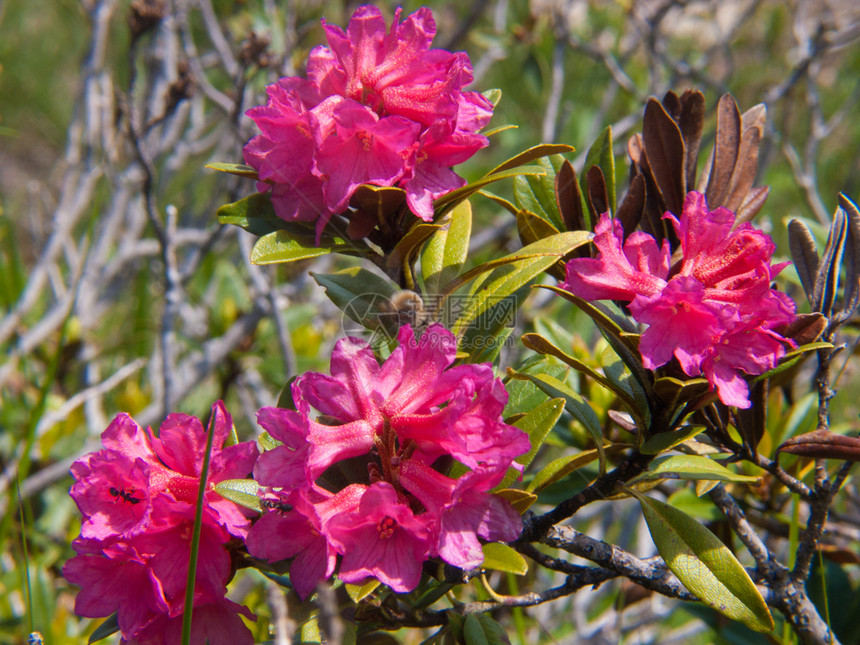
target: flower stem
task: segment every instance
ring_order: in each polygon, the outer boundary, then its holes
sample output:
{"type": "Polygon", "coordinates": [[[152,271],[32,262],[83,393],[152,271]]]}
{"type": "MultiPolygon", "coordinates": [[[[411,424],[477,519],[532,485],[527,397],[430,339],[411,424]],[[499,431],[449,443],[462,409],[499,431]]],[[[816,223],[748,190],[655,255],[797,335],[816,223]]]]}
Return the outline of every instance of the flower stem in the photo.
{"type": "Polygon", "coordinates": [[[199,545],[202,529],[202,515],[211,453],[214,437],[214,428],[216,411],[213,409],[208,426],[206,449],[202,466],[198,491],[195,518],[192,535],[183,617],[181,645],[190,645],[194,590],[196,579],[196,572],[199,549],[199,545]]]}

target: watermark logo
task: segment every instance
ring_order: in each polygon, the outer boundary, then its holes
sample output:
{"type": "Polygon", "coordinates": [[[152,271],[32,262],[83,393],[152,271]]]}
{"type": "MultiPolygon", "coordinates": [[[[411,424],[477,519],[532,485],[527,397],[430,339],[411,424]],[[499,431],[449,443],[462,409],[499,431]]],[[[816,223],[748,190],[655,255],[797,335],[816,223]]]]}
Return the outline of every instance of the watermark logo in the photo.
{"type": "Polygon", "coordinates": [[[374,293],[363,294],[352,299],[343,310],[342,327],[344,335],[363,339],[375,350],[393,343],[401,326],[409,323],[419,337],[431,323],[437,322],[449,329],[459,320],[466,318],[470,321],[460,348],[467,351],[492,349],[501,344],[509,344],[513,342],[506,330],[515,326],[516,303],[512,297],[488,297],[479,298],[474,295],[454,294],[446,296],[439,294],[419,294],[410,290],[402,290],[389,295],[374,293]]]}

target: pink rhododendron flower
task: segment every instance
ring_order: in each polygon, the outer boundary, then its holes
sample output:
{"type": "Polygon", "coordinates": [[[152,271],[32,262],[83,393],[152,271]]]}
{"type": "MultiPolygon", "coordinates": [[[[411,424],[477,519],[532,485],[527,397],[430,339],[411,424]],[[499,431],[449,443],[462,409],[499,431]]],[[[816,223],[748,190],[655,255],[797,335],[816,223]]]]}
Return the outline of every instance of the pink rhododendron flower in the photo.
{"type": "Polygon", "coordinates": [[[624,240],[621,225],[604,214],[596,227],[594,242],[599,252],[598,258],[570,259],[562,287],[585,300],[610,299],[628,302],[631,314],[638,322],[648,325],[639,342],[645,368],[657,369],[675,358],[688,376],[704,375],[725,405],[749,408],[748,388],[740,373],[758,375],[775,366],[790,342],[773,330],[794,320],[795,307],[790,298],[770,287],[772,280],[785,265],[770,265],[775,247],[770,237],[746,223],[734,227],[735,215],[723,207],[709,212],[703,194],[692,192],[687,194],[680,219],[667,212],[665,218],[671,221],[680,240],[682,257],[674,267],[669,268],[669,248],[666,240],[659,250],[653,237],[637,231],[624,240]]]}
{"type": "MultiPolygon", "coordinates": [[[[143,430],[127,415],[119,415],[102,434],[103,449],[74,462],[71,471],[76,480],[70,491],[84,517],[81,536],[72,544],[78,554],[64,565],[64,576],[81,588],[76,600],[76,614],[89,617],[108,616],[116,612],[124,643],[176,643],[175,638],[164,635],[181,629],[196,504],[206,445],[206,430],[196,417],[171,413],[155,435],[149,428],[143,430]]],[[[193,630],[198,643],[252,643],[251,634],[238,617],[238,613],[254,618],[248,610],[225,599],[226,585],[232,574],[232,557],[228,547],[233,537],[245,537],[250,526],[249,513],[214,492],[215,482],[248,476],[259,453],[253,441],[225,447],[233,422],[220,401],[212,407],[211,430],[214,434],[207,479],[194,597],[193,630]],[[217,621],[205,618],[217,614],[217,621]]]]}
{"type": "Polygon", "coordinates": [[[345,211],[356,188],[364,183],[405,188],[408,206],[415,215],[429,222],[433,216],[433,200],[465,183],[450,167],[463,162],[489,141],[477,132],[489,122],[493,109],[491,103],[477,92],[462,91],[472,80],[472,67],[467,55],[429,47],[437,30],[430,9],[421,8],[401,22],[401,10],[397,9],[390,31],[378,7],[359,6],[345,31],[323,21],[328,46],[315,47],[308,58],[307,79],[283,78],[267,88],[268,102],[246,112],[262,132],[244,147],[245,161],[259,172],[258,191],[271,191],[276,215],[288,221],[316,221],[317,240],[332,215],[345,211]]]}
{"type": "Polygon", "coordinates": [[[442,325],[432,325],[418,338],[407,324],[398,332],[399,345],[381,365],[368,346],[351,337],[338,342],[332,355],[330,375],[307,372],[292,383],[296,411],[265,407],[257,413],[260,424],[282,445],[261,455],[255,468],[255,479],[269,490],[263,494],[264,515],[251,529],[247,542],[250,554],[272,560],[295,558],[289,571],[296,591],[305,598],[318,583],[332,574],[334,559],[340,558],[338,574],[343,581],[359,583],[372,576],[402,593],[417,586],[424,560],[437,556],[456,566],[471,568],[483,561],[480,539],[512,541],[518,537],[523,523],[507,502],[489,492],[530,447],[528,435],[500,419],[508,395],[489,365],[455,365],[456,339],[442,325]],[[471,469],[456,479],[447,472],[454,459],[471,469]]]}

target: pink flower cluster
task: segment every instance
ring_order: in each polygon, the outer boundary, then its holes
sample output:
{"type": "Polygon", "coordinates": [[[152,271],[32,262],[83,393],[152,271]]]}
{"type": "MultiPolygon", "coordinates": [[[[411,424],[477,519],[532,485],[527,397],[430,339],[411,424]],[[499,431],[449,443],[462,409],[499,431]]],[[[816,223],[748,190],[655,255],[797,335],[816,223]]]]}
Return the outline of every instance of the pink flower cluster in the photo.
{"type": "Polygon", "coordinates": [[[770,237],[746,223],[734,228],[735,215],[724,207],[709,211],[703,194],[691,192],[686,196],[680,220],[670,213],[666,213],[680,239],[682,258],[670,268],[670,249],[666,240],[659,249],[653,236],[635,231],[624,241],[621,225],[604,214],[596,227],[594,242],[600,253],[596,259],[582,258],[568,261],[565,281],[561,287],[586,300],[609,299],[629,302],[630,312],[638,322],[648,325],[640,340],[639,348],[646,368],[655,369],[676,358],[687,376],[704,375],[723,403],[743,408],[749,408],[748,387],[740,372],[756,376],[774,367],[790,342],[774,330],[794,320],[795,306],[790,298],[770,287],[772,280],[785,265],[769,264],[775,247],[770,237]]]}
{"type": "MultiPolygon", "coordinates": [[[[76,598],[75,613],[86,617],[111,616],[115,611],[124,644],[153,644],[180,642],[193,525],[207,434],[198,418],[180,414],[169,415],[156,437],[149,428],[142,430],[127,414],[119,415],[102,434],[103,449],[77,460],[71,468],[75,481],[70,492],[83,515],[81,534],[72,544],[77,554],[63,568],[64,577],[81,588],[76,598]]],[[[254,619],[249,610],[226,599],[226,585],[233,572],[229,543],[233,537],[245,538],[251,523],[241,508],[217,494],[211,487],[220,480],[246,477],[251,471],[259,453],[253,441],[224,447],[233,422],[220,401],[212,408],[214,437],[203,516],[195,587],[191,643],[232,645],[253,643],[252,635],[238,614],[254,619]]]]}
{"type": "Polygon", "coordinates": [[[346,31],[322,21],[329,45],[314,48],[307,63],[307,78],[285,77],[267,88],[268,104],[247,111],[262,132],[244,147],[245,161],[259,172],[258,191],[271,190],[276,215],[288,221],[316,221],[317,238],[333,214],[344,212],[354,191],[362,184],[403,187],[411,211],[428,222],[433,218],[433,199],[466,183],[450,167],[463,162],[488,143],[486,137],[476,133],[492,118],[492,104],[478,93],[461,91],[472,79],[472,66],[466,53],[429,48],[437,29],[430,10],[423,7],[400,23],[400,8],[388,33],[379,8],[364,5],[355,11],[346,31]]]}
{"type": "Polygon", "coordinates": [[[291,385],[296,409],[262,408],[257,421],[282,445],[261,455],[254,469],[255,479],[267,488],[261,499],[265,512],[246,537],[250,554],[273,561],[294,558],[289,571],[294,588],[303,598],[309,595],[320,581],[332,575],[340,558],[338,577],[346,583],[360,583],[373,577],[401,593],[417,587],[425,560],[436,556],[462,569],[474,568],[484,560],[479,539],[510,542],[521,533],[521,518],[506,501],[488,492],[502,480],[516,457],[529,451],[528,435],[500,419],[508,395],[488,364],[453,366],[457,344],[451,332],[434,324],[418,339],[408,324],[398,331],[399,345],[380,366],[370,348],[352,337],[338,342],[331,358],[331,374],[306,373],[291,385]],[[461,476],[450,476],[449,467],[459,461],[461,476]]]}

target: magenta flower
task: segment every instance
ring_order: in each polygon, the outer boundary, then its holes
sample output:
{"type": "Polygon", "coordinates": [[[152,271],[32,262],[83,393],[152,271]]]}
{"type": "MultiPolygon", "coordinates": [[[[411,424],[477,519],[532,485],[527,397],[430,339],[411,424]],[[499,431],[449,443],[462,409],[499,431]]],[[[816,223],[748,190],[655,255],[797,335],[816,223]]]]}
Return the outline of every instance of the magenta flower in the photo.
{"type": "Polygon", "coordinates": [[[363,184],[403,187],[410,211],[427,222],[433,219],[433,200],[465,183],[452,169],[489,143],[478,131],[489,122],[494,108],[481,94],[461,89],[472,81],[472,69],[467,54],[430,48],[436,29],[430,9],[422,8],[402,21],[399,8],[389,31],[378,7],[362,6],[354,12],[346,31],[323,22],[329,46],[317,46],[308,57],[307,79],[283,78],[267,88],[268,104],[250,109],[247,113],[262,132],[244,147],[245,161],[259,172],[258,191],[271,190],[275,214],[288,221],[316,221],[317,240],[331,216],[345,211],[356,188],[363,184]]]}
{"type": "MultiPolygon", "coordinates": [[[[116,612],[124,643],[151,643],[176,642],[164,635],[181,627],[198,490],[206,445],[206,430],[197,418],[181,414],[170,414],[156,435],[148,428],[143,430],[127,415],[119,415],[102,434],[103,450],[85,456],[73,464],[71,471],[76,480],[70,491],[84,517],[81,535],[73,544],[78,555],[64,565],[66,579],[82,588],[76,599],[76,614],[89,617],[108,616],[116,612]]],[[[238,617],[238,613],[254,618],[248,610],[225,600],[226,584],[232,574],[232,557],[229,546],[234,537],[244,538],[250,526],[249,513],[217,494],[212,487],[221,480],[246,477],[252,470],[259,451],[253,441],[225,447],[233,423],[221,402],[213,404],[211,430],[214,434],[207,480],[194,597],[193,629],[198,643],[252,643],[251,634],[238,617]],[[205,618],[211,614],[220,616],[216,621],[205,618]]]]}
{"type": "Polygon", "coordinates": [[[568,261],[566,278],[561,287],[586,300],[611,299],[627,302],[634,319],[648,326],[641,337],[639,347],[645,368],[657,369],[675,358],[688,376],[704,375],[726,405],[749,408],[748,388],[740,373],[758,375],[775,366],[790,342],[773,330],[794,320],[795,307],[790,298],[770,287],[772,280],[785,265],[769,264],[775,247],[770,237],[746,223],[734,228],[735,215],[722,207],[709,212],[704,196],[694,191],[687,195],[680,219],[666,212],[681,242],[682,259],[670,270],[668,242],[658,249],[653,237],[637,231],[624,240],[621,226],[604,214],[597,225],[594,242],[600,253],[596,259],[575,259],[568,261]]]}
{"type": "Polygon", "coordinates": [[[272,561],[293,558],[289,574],[298,593],[305,598],[320,581],[330,576],[339,555],[338,577],[349,583],[374,577],[401,593],[417,586],[424,561],[435,556],[459,567],[472,568],[483,560],[480,539],[512,541],[521,533],[522,520],[507,502],[489,492],[530,446],[526,433],[500,420],[508,395],[489,365],[454,365],[457,340],[441,325],[431,325],[418,339],[409,325],[400,328],[397,347],[381,365],[368,346],[351,337],[338,342],[332,355],[330,375],[307,373],[295,380],[291,388],[296,411],[264,408],[258,412],[259,423],[282,445],[259,456],[254,478],[269,490],[263,497],[265,512],[248,534],[249,552],[272,561]],[[447,472],[454,459],[471,469],[457,479],[447,472]]]}
{"type": "Polygon", "coordinates": [[[398,592],[408,592],[416,587],[420,579],[422,565],[430,553],[431,525],[423,518],[417,517],[390,483],[381,480],[368,487],[357,484],[350,485],[361,491],[360,500],[353,510],[336,514],[327,525],[326,532],[329,541],[343,557],[338,574],[343,582],[359,584],[372,576],[398,592]]]}

